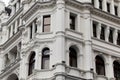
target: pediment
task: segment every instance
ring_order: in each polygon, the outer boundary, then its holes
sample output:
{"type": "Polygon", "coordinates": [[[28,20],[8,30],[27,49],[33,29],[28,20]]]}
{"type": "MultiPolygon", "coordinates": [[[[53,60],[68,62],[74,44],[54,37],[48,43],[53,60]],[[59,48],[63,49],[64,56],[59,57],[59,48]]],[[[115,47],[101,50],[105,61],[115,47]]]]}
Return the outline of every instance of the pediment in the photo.
{"type": "Polygon", "coordinates": [[[30,17],[31,16],[37,11],[41,9],[46,9],[52,7],[54,7],[56,2],[54,1],[56,0],[51,0],[53,1],[45,2],[37,2],[25,13],[22,17],[24,21],[28,20],[30,17]]]}

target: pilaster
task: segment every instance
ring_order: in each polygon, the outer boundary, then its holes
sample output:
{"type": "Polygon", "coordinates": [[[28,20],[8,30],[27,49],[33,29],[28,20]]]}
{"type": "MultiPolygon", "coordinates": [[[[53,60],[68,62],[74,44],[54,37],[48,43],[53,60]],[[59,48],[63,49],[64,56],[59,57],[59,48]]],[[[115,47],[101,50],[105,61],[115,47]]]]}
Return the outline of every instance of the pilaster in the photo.
{"type": "Polygon", "coordinates": [[[98,23],[97,28],[97,38],[100,39],[101,29],[101,23],[98,23]]]}
{"type": "Polygon", "coordinates": [[[114,4],[114,0],[111,0],[111,6],[110,10],[111,8],[110,13],[114,15],[115,13],[114,4]]]}
{"type": "Polygon", "coordinates": [[[116,46],[117,43],[118,33],[117,29],[115,29],[113,35],[113,42],[116,46]]]}
{"type": "Polygon", "coordinates": [[[95,2],[95,8],[99,8],[99,1],[98,0],[94,0],[95,2]]]}
{"type": "Polygon", "coordinates": [[[106,63],[106,76],[107,76],[109,80],[114,78],[114,75],[113,72],[114,74],[113,69],[113,61],[111,56],[109,55],[108,54],[108,59],[106,63]]]}
{"type": "Polygon", "coordinates": [[[92,62],[92,53],[91,40],[91,32],[92,34],[91,29],[90,24],[91,26],[90,12],[87,8],[85,11],[84,9],[84,13],[82,18],[84,29],[83,28],[84,32],[83,30],[84,40],[84,54],[83,55],[84,59],[83,63],[84,61],[84,66],[83,67],[85,71],[87,71],[85,75],[86,79],[93,79],[93,75],[90,71],[93,65],[92,62]]]}
{"type": "Polygon", "coordinates": [[[120,0],[118,0],[118,15],[120,18],[120,0]]]}
{"type": "Polygon", "coordinates": [[[109,42],[108,41],[110,31],[110,27],[108,26],[107,25],[105,32],[105,41],[109,42]]]}
{"type": "Polygon", "coordinates": [[[107,11],[107,5],[106,0],[103,0],[103,11],[107,11]]]}
{"type": "Polygon", "coordinates": [[[43,16],[38,16],[36,21],[37,27],[37,33],[41,33],[42,31],[43,18],[43,16]]]}

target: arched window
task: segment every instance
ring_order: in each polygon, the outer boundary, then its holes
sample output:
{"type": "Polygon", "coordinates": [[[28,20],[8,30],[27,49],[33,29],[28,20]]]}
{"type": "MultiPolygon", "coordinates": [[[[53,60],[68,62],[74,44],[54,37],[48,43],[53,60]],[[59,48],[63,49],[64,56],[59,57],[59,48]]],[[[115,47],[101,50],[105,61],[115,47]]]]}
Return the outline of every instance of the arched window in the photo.
{"type": "Polygon", "coordinates": [[[120,80],[120,63],[119,63],[116,61],[114,61],[113,66],[114,70],[114,74],[115,80],[120,80]]]}
{"type": "Polygon", "coordinates": [[[28,75],[32,74],[33,72],[33,70],[35,66],[35,54],[34,50],[31,54],[29,61],[29,70],[28,75]]]}
{"type": "Polygon", "coordinates": [[[9,80],[19,80],[17,75],[16,74],[12,74],[6,79],[9,80]]]}
{"type": "Polygon", "coordinates": [[[77,67],[77,53],[75,49],[71,47],[69,49],[70,53],[69,51],[69,63],[71,67],[77,67]]]}
{"type": "Polygon", "coordinates": [[[104,61],[100,56],[96,56],[96,63],[95,61],[96,65],[96,73],[99,75],[105,75],[105,66],[104,61]]]}
{"type": "Polygon", "coordinates": [[[42,63],[41,68],[44,69],[49,69],[49,62],[50,58],[49,54],[50,52],[49,48],[44,48],[42,51],[42,63]]]}

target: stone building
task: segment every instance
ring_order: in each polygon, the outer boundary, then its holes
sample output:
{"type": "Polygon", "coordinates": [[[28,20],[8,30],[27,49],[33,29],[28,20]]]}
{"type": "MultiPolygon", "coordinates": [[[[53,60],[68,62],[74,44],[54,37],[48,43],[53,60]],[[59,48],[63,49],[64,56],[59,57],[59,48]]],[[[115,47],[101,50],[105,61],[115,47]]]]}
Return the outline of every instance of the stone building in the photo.
{"type": "Polygon", "coordinates": [[[120,0],[10,0],[9,5],[6,7],[4,3],[0,0],[0,80],[120,80],[120,0]]]}

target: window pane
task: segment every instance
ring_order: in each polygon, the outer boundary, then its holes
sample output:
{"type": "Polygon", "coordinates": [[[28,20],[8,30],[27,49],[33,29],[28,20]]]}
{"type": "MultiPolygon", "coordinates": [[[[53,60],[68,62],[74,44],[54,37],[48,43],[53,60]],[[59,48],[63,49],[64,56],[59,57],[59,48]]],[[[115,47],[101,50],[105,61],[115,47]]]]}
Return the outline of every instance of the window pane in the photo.
{"type": "Polygon", "coordinates": [[[113,31],[114,30],[110,29],[109,40],[109,42],[113,43],[113,31]]]}
{"type": "Polygon", "coordinates": [[[50,16],[46,17],[44,17],[44,25],[49,24],[50,24],[50,16]]]}
{"type": "Polygon", "coordinates": [[[102,25],[101,30],[101,32],[100,39],[105,40],[105,29],[102,25]]]}
{"type": "Polygon", "coordinates": [[[43,58],[43,69],[49,69],[49,58],[45,57],[47,58],[43,58]]]}
{"type": "Polygon", "coordinates": [[[50,32],[50,27],[51,21],[50,16],[44,16],[43,19],[43,32],[50,32]]]}
{"type": "Polygon", "coordinates": [[[93,37],[97,37],[97,29],[96,31],[97,27],[97,24],[95,23],[93,23],[93,37]]]}
{"type": "Polygon", "coordinates": [[[50,25],[46,25],[45,27],[44,25],[44,32],[50,32],[50,25]]]}

